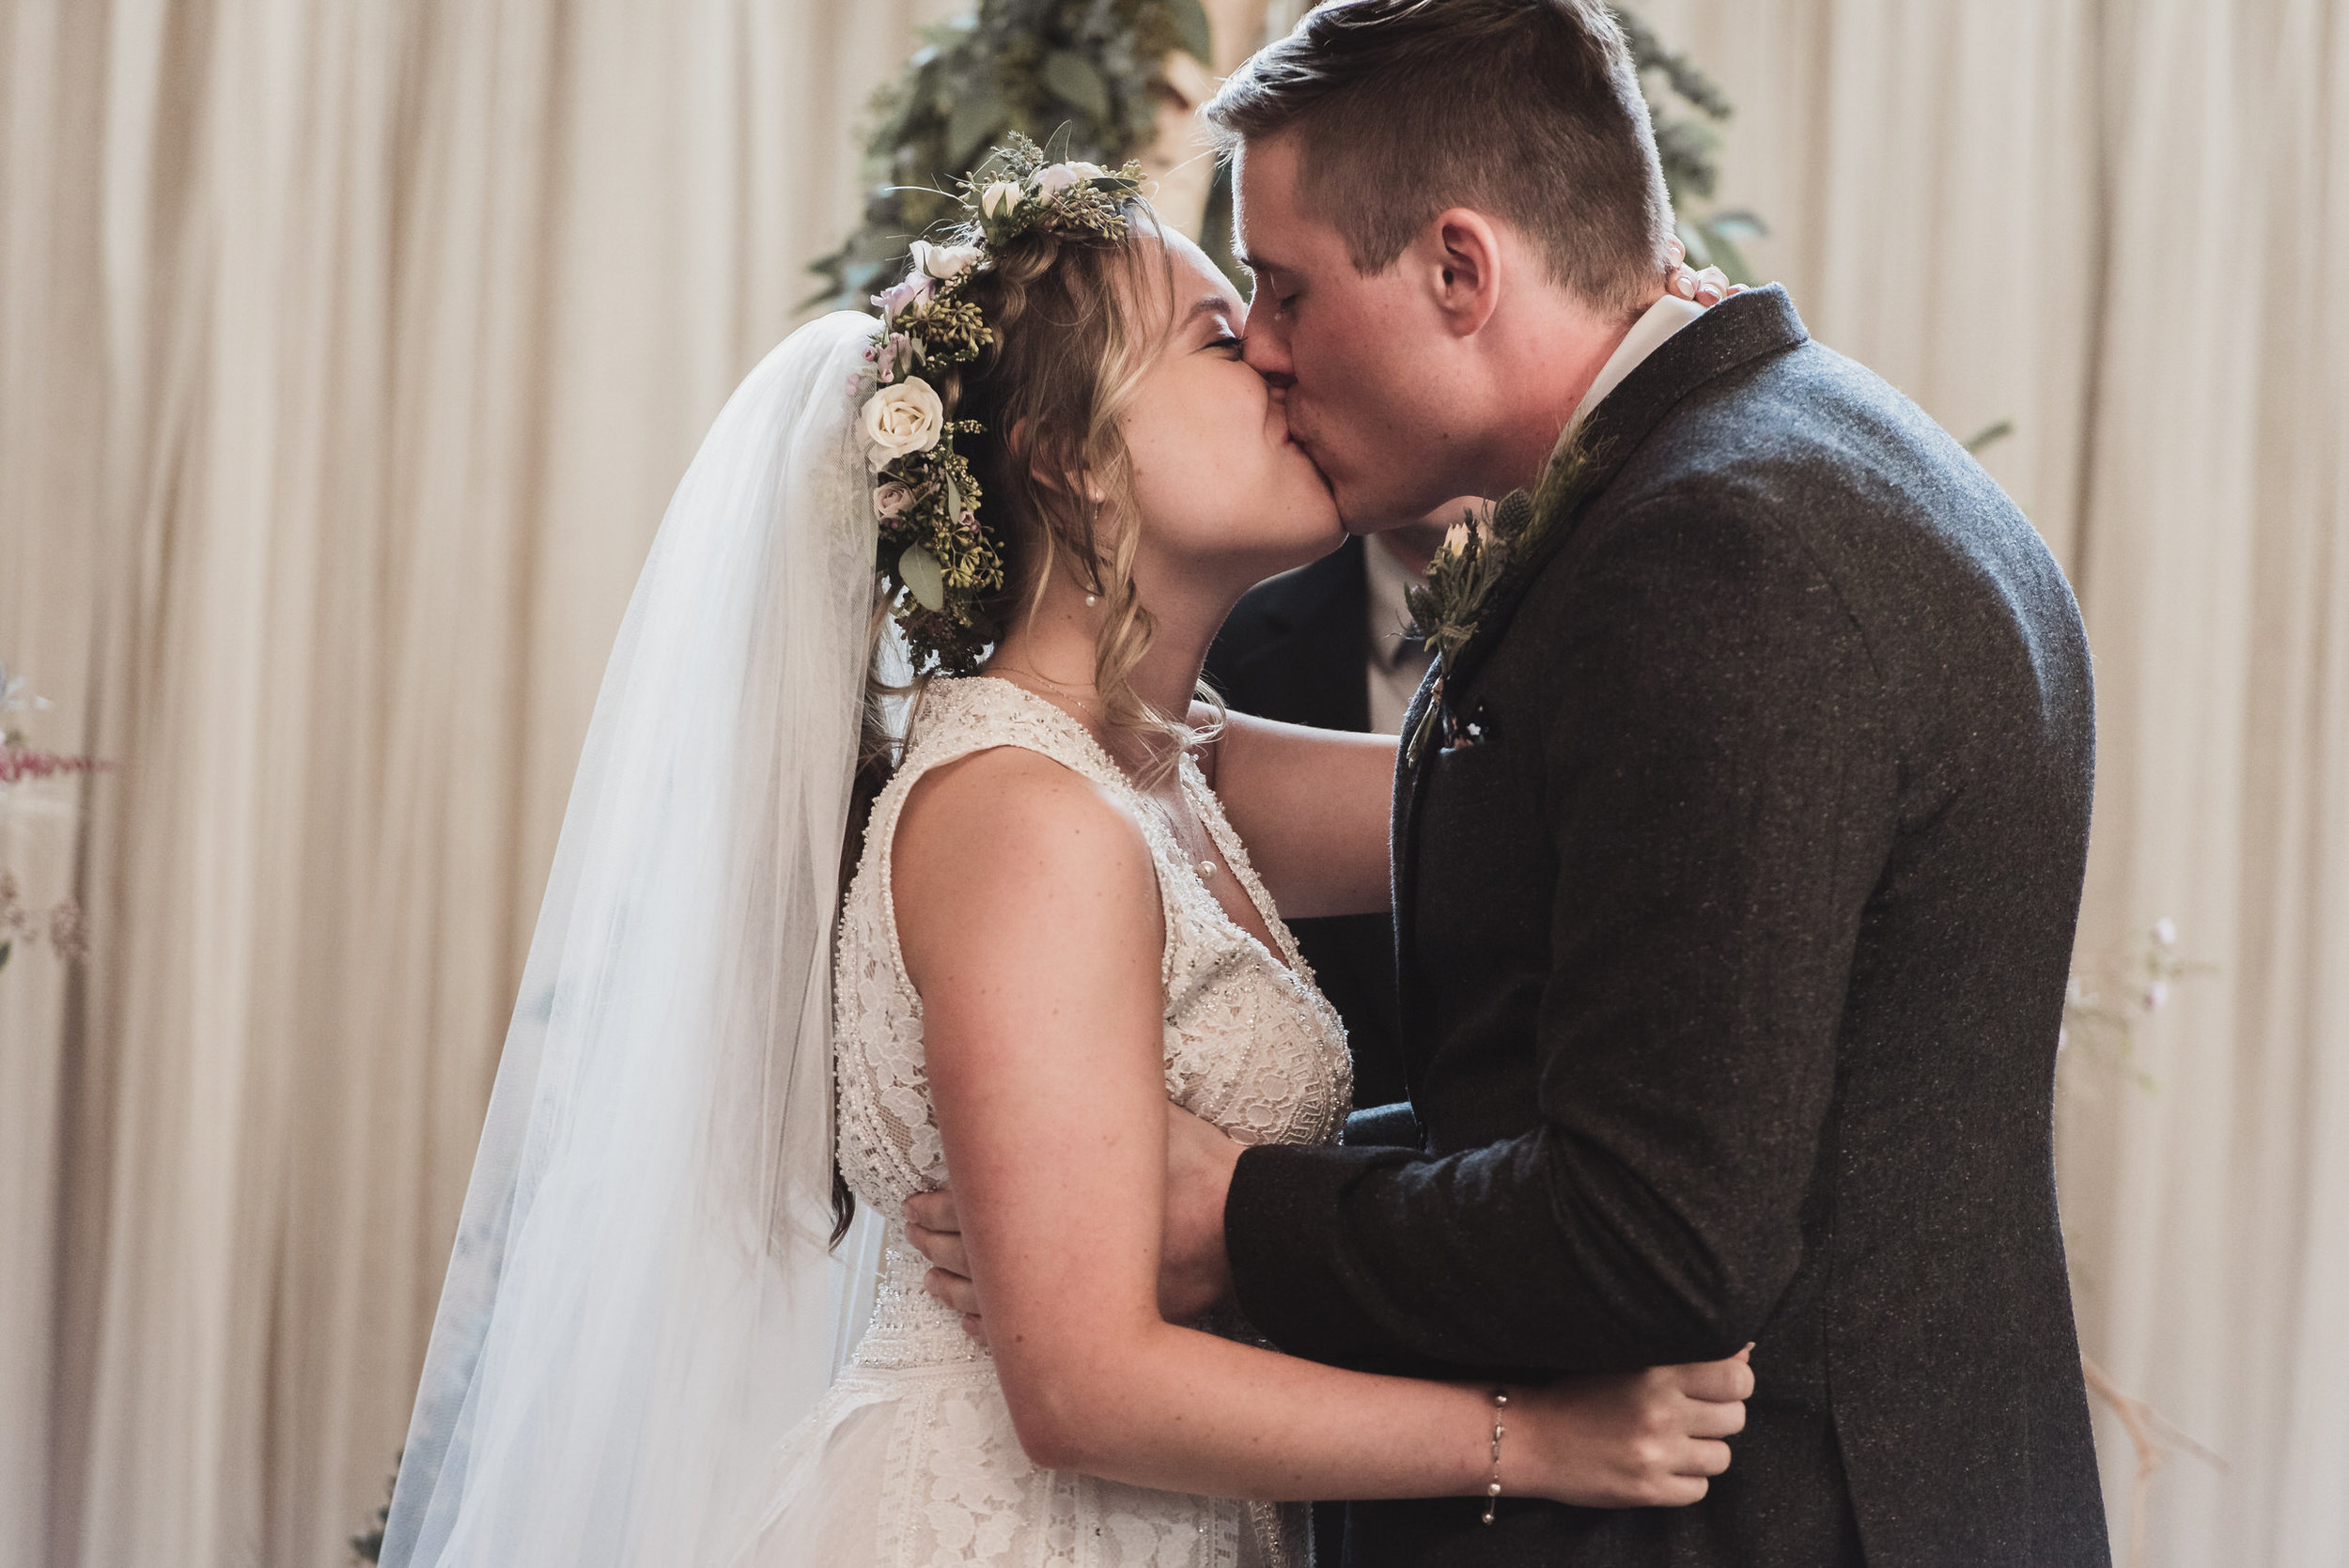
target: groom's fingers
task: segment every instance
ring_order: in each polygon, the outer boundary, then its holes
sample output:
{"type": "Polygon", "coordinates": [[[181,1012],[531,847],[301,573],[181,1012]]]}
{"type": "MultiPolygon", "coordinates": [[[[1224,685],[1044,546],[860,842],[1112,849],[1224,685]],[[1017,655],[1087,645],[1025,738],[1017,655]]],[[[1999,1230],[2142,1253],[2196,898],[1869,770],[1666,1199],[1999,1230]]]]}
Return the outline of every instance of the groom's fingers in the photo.
{"type": "Polygon", "coordinates": [[[967,1250],[960,1234],[935,1231],[910,1219],[905,1229],[910,1244],[941,1270],[967,1278],[971,1272],[967,1250]]]}
{"type": "Polygon", "coordinates": [[[951,1188],[917,1193],[909,1197],[901,1206],[901,1217],[934,1233],[953,1234],[959,1231],[958,1219],[951,1188]]]}
{"type": "Polygon", "coordinates": [[[946,1306],[968,1318],[978,1316],[980,1311],[978,1295],[972,1282],[965,1277],[933,1267],[925,1274],[924,1290],[946,1306]]]}

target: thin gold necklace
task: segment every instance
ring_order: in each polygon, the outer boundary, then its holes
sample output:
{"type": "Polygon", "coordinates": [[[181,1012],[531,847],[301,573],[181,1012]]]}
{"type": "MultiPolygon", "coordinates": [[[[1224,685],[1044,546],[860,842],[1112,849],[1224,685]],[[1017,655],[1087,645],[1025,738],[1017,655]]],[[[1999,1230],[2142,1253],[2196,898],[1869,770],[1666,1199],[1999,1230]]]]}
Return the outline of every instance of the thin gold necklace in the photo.
{"type": "Polygon", "coordinates": [[[1060,682],[1026,667],[999,665],[987,672],[1002,678],[1018,675],[1067,695],[1068,700],[1081,706],[1097,712],[1102,711],[1097,694],[1089,687],[1060,682]]]}

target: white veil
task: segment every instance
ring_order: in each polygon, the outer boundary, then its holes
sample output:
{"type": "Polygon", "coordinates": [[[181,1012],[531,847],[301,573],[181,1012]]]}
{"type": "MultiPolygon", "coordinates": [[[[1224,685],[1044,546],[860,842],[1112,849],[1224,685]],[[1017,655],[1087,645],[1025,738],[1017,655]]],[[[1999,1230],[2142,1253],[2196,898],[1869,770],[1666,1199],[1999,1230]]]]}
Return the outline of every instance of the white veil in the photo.
{"type": "Polygon", "coordinates": [[[385,1568],[692,1565],[723,1562],[754,1515],[776,1443],[824,1391],[843,1341],[844,1270],[827,1255],[832,1169],[829,959],[866,663],[877,532],[850,383],[876,322],[845,311],[805,325],[768,356],[727,401],[672,500],[624,620],[596,706],[497,1077],[423,1374],[381,1554],[385,1568]]]}

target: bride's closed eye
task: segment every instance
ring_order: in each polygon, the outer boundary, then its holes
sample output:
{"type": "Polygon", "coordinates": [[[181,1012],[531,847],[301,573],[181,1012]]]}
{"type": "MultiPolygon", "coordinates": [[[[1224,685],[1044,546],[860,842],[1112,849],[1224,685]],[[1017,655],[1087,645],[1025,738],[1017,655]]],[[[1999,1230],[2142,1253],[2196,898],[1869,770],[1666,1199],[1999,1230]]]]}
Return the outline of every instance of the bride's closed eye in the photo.
{"type": "Polygon", "coordinates": [[[1242,339],[1230,334],[1224,334],[1210,340],[1205,347],[1211,349],[1228,349],[1244,352],[1244,343],[1242,339]]]}

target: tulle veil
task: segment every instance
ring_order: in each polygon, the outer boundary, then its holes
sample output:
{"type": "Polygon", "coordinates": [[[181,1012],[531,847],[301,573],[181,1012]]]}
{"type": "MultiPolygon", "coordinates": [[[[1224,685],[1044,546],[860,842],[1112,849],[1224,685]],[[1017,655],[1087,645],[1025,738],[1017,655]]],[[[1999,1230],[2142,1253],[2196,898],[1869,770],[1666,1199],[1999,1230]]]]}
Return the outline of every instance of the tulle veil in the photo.
{"type": "Polygon", "coordinates": [[[870,646],[877,530],[850,384],[875,327],[871,317],[842,311],[804,325],[765,358],[726,402],[674,496],[627,612],[594,711],[496,1080],[423,1372],[381,1559],[386,1568],[723,1564],[759,1509],[766,1466],[780,1438],[819,1399],[868,1302],[880,1222],[867,1215],[838,1253],[832,1251],[831,952],[837,883],[870,646]]]}

